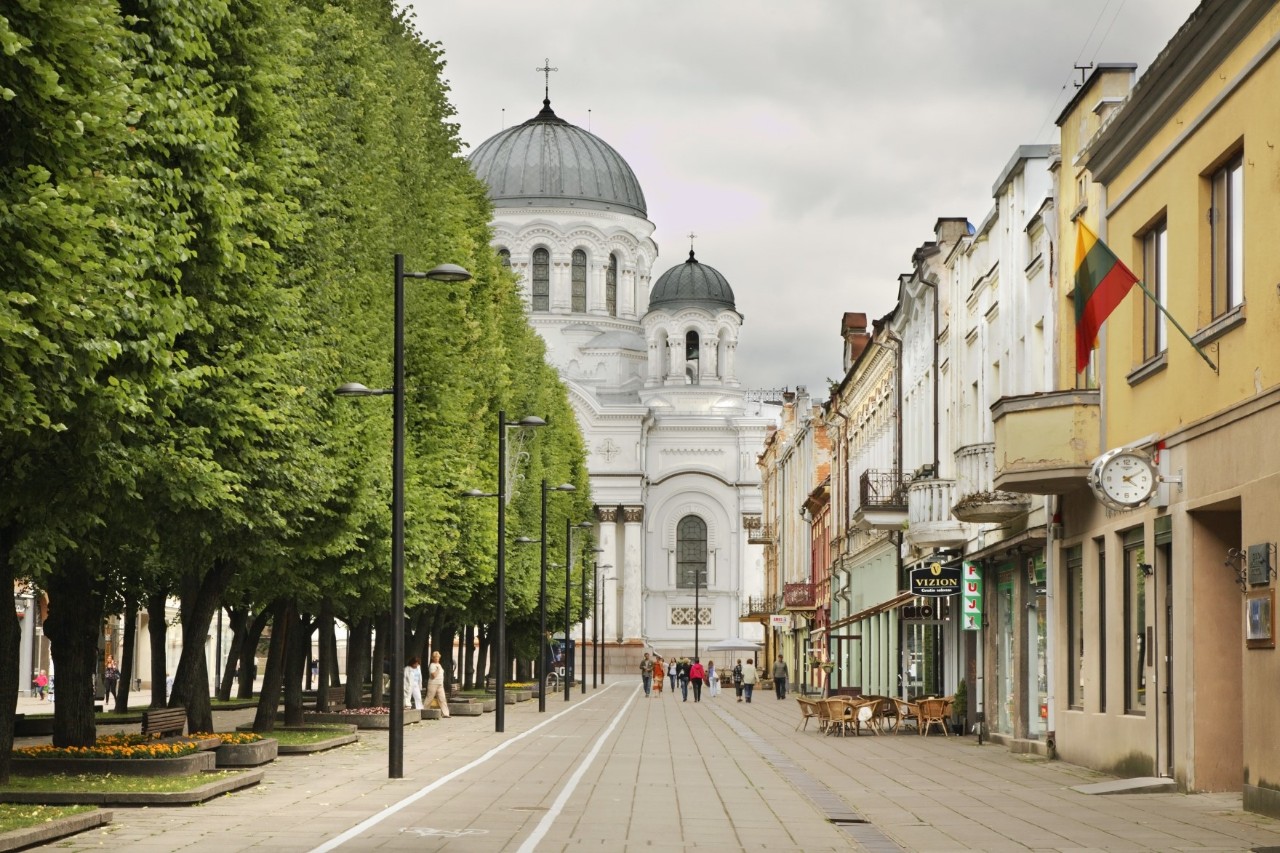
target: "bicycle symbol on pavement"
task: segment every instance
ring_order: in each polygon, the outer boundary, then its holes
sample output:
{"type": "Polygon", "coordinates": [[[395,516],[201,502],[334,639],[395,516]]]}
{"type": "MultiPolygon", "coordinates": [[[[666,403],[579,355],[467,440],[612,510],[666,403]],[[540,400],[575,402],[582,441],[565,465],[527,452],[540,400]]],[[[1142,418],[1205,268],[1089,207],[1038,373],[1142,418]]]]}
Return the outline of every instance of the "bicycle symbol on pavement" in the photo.
{"type": "Polygon", "coordinates": [[[420,827],[408,827],[401,830],[402,833],[411,833],[421,837],[432,837],[457,838],[472,835],[478,835],[487,834],[487,830],[473,828],[469,829],[452,830],[444,829],[420,827]]]}

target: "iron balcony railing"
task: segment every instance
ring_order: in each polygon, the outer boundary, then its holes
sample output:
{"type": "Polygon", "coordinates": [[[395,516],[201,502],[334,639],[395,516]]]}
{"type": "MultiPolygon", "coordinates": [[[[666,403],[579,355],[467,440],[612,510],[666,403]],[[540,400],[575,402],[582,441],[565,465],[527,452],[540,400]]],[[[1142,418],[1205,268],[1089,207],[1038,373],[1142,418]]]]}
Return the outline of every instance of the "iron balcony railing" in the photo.
{"type": "Polygon", "coordinates": [[[875,470],[866,470],[860,476],[859,487],[860,506],[865,509],[907,510],[907,482],[898,470],[879,471],[875,470]]]}
{"type": "Polygon", "coordinates": [[[754,617],[772,615],[780,612],[781,597],[775,595],[768,595],[747,598],[742,605],[741,617],[754,617]]]}
{"type": "Polygon", "coordinates": [[[815,585],[811,583],[787,583],[784,587],[784,604],[787,609],[810,609],[816,607],[816,598],[815,585]]]}

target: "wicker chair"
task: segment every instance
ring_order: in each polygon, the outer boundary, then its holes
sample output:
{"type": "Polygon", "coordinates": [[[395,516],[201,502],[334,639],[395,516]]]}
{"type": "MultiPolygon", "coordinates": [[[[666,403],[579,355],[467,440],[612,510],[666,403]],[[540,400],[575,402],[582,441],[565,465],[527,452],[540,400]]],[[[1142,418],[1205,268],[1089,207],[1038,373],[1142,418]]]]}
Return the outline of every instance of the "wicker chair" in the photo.
{"type": "Polygon", "coordinates": [[[796,698],[802,716],[800,724],[797,724],[797,730],[807,730],[807,725],[809,720],[818,716],[818,711],[815,701],[806,697],[798,696],[796,698]]]}
{"type": "Polygon", "coordinates": [[[927,734],[932,726],[936,725],[941,727],[944,735],[949,735],[949,727],[948,722],[951,712],[953,697],[944,697],[942,698],[927,698],[919,700],[919,733],[923,735],[927,734]]]}

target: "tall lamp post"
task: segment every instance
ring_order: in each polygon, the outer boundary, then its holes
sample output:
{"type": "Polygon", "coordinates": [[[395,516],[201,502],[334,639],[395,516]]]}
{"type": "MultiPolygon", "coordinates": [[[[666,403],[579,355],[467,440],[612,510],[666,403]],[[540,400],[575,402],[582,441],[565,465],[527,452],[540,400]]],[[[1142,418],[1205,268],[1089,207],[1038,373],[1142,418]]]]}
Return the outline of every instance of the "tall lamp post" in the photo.
{"type": "MultiPolygon", "coordinates": [[[[596,615],[600,612],[600,569],[612,568],[610,564],[603,565],[593,562],[593,583],[592,632],[593,658],[592,662],[593,682],[592,686],[593,690],[597,687],[597,674],[602,676],[604,659],[602,644],[604,629],[596,615]]],[[[603,552],[603,549],[595,549],[599,552],[603,552]]],[[[602,677],[599,683],[603,684],[602,677]]]]}
{"type": "MultiPolygon", "coordinates": [[[[599,597],[600,624],[600,632],[602,643],[600,658],[601,665],[600,674],[600,682],[602,686],[605,682],[605,666],[606,660],[604,652],[604,642],[606,635],[606,608],[605,606],[607,595],[599,597]]],[[[605,584],[611,581],[616,580],[616,576],[605,576],[599,580],[605,584]]],[[[607,565],[598,567],[604,569],[612,568],[612,566],[607,565]]]]}
{"type": "Polygon", "coordinates": [[[496,706],[495,711],[495,732],[502,733],[505,729],[505,680],[507,676],[506,639],[505,539],[506,476],[506,432],[510,428],[547,426],[541,417],[527,416],[517,421],[508,421],[505,411],[500,411],[498,418],[498,488],[496,493],[486,493],[473,489],[464,493],[463,497],[484,498],[496,498],[498,503],[497,527],[496,582],[496,622],[494,644],[496,706]]]}
{"type": "Polygon", "coordinates": [[[404,279],[409,278],[446,282],[468,281],[472,276],[466,269],[453,264],[439,265],[426,272],[405,271],[403,253],[394,255],[394,297],[393,386],[388,389],[371,389],[359,383],[349,382],[340,386],[335,393],[341,396],[368,396],[391,395],[393,399],[393,451],[391,617],[391,643],[392,669],[389,726],[388,778],[403,778],[403,716],[404,704],[402,671],[404,667],[404,544],[405,348],[404,343],[405,309],[404,279]]]}
{"type": "Polygon", "coordinates": [[[587,520],[575,525],[566,517],[566,560],[564,633],[566,676],[564,682],[564,698],[566,702],[570,700],[570,688],[568,647],[571,637],[571,577],[573,565],[573,546],[572,533],[574,529],[589,530],[595,526],[587,520]]]}
{"type": "MultiPolygon", "coordinates": [[[[539,682],[538,686],[539,712],[545,712],[546,706],[545,699],[547,675],[546,668],[549,649],[547,643],[547,590],[548,556],[547,515],[548,493],[553,491],[566,492],[577,491],[572,484],[566,483],[551,488],[544,478],[541,483],[541,537],[537,541],[540,545],[539,640],[539,658],[537,668],[539,682]]],[[[531,544],[536,541],[526,537],[519,537],[516,541],[522,544],[531,544]]]]}

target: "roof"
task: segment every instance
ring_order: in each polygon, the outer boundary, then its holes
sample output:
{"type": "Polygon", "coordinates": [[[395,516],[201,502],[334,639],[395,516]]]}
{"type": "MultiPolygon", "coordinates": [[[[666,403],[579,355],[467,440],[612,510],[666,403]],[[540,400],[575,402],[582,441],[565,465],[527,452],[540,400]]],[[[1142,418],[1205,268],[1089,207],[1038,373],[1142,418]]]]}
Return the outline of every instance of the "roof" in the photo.
{"type": "Polygon", "coordinates": [[[667,271],[657,280],[650,294],[649,311],[661,308],[700,307],[715,311],[727,309],[736,311],[734,295],[729,284],[723,275],[708,265],[699,263],[692,248],[686,262],[667,271]]]}

